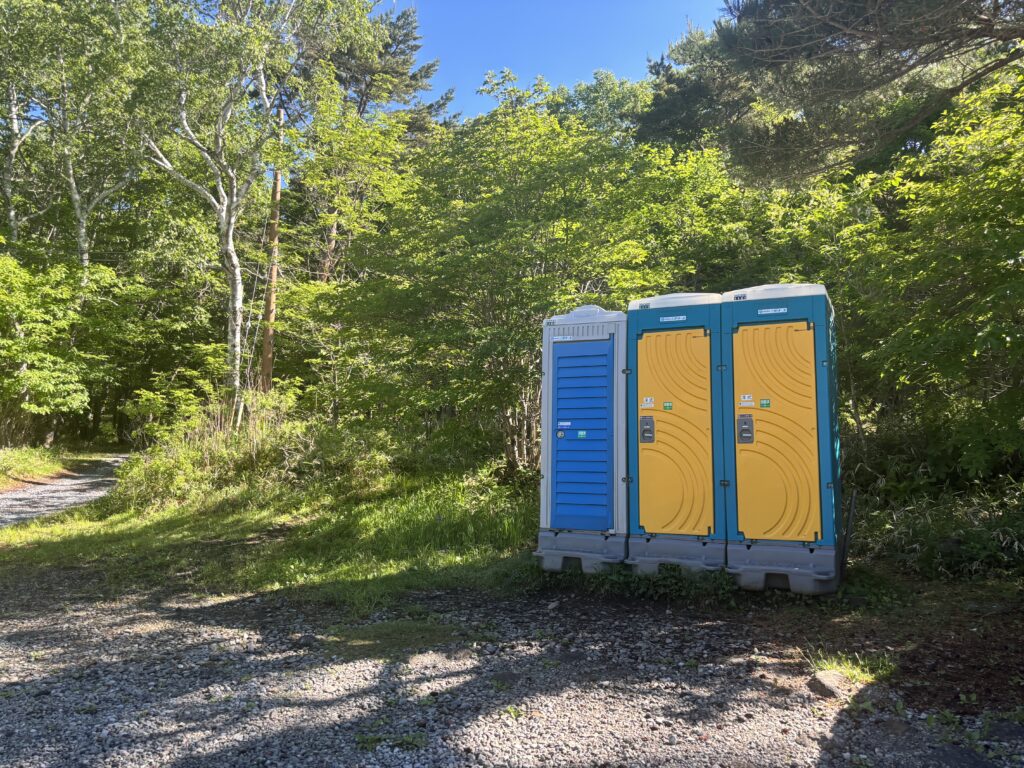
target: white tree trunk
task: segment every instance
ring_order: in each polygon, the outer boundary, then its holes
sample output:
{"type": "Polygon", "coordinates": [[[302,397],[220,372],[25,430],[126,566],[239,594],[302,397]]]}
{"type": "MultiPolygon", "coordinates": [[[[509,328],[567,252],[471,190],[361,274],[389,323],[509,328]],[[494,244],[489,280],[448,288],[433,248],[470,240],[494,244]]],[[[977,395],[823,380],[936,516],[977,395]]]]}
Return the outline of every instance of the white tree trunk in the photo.
{"type": "Polygon", "coordinates": [[[80,264],[82,268],[81,284],[84,288],[88,283],[88,273],[90,262],[90,251],[87,224],[89,212],[83,202],[79,192],[73,163],[69,153],[65,150],[64,162],[65,174],[65,179],[67,183],[76,225],[75,235],[80,264]]]}
{"type": "Polygon", "coordinates": [[[10,83],[8,87],[7,99],[8,113],[7,117],[10,142],[2,171],[2,191],[6,205],[6,215],[10,239],[12,243],[17,242],[19,235],[19,222],[14,203],[13,182],[14,171],[18,148],[18,138],[20,134],[20,128],[17,99],[17,94],[14,84],[10,83]]]}
{"type": "Polygon", "coordinates": [[[227,370],[225,378],[225,385],[231,396],[237,398],[241,388],[242,329],[243,321],[244,295],[241,265],[234,244],[234,234],[235,222],[233,214],[227,213],[220,218],[220,246],[223,270],[229,287],[229,297],[226,315],[227,319],[227,370]]]}

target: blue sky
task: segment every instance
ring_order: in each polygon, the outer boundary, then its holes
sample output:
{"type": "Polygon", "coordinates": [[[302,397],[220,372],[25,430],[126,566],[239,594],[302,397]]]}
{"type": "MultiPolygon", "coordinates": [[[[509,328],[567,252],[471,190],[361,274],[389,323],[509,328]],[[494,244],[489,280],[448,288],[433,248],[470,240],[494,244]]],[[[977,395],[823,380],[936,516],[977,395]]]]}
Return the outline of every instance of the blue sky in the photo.
{"type": "Polygon", "coordinates": [[[571,85],[589,78],[595,69],[606,69],[621,77],[640,78],[646,75],[646,59],[657,57],[685,31],[688,21],[705,28],[720,14],[721,0],[474,0],[382,0],[381,9],[414,7],[417,11],[423,38],[422,60],[440,59],[440,68],[433,84],[436,94],[454,86],[456,95],[452,110],[469,117],[491,109],[492,98],[475,93],[488,70],[511,69],[525,86],[542,74],[550,83],[571,85]]]}

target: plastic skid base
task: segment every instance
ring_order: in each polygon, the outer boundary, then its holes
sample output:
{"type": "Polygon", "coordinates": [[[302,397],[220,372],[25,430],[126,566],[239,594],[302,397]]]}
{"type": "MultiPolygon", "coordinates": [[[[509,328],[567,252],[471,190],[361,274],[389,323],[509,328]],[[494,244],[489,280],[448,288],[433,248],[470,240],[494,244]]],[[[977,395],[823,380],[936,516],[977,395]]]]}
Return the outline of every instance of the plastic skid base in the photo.
{"type": "Polygon", "coordinates": [[[584,533],[568,531],[540,531],[538,549],[533,554],[540,559],[542,570],[560,572],[569,569],[577,562],[584,573],[597,573],[607,570],[610,565],[621,563],[625,557],[626,551],[625,536],[621,535],[597,533],[584,533]]]}
{"type": "Polygon", "coordinates": [[[840,583],[840,566],[837,549],[830,547],[819,547],[812,549],[797,545],[755,543],[751,544],[729,544],[727,553],[728,561],[727,572],[731,574],[742,589],[753,591],[760,591],[773,588],[788,589],[793,593],[807,595],[822,595],[835,593],[840,583]]]}
{"type": "Polygon", "coordinates": [[[636,573],[642,575],[654,575],[659,571],[661,564],[674,565],[687,569],[699,571],[720,570],[725,564],[725,550],[722,541],[704,540],[663,535],[644,537],[630,537],[629,555],[625,562],[636,573]]]}

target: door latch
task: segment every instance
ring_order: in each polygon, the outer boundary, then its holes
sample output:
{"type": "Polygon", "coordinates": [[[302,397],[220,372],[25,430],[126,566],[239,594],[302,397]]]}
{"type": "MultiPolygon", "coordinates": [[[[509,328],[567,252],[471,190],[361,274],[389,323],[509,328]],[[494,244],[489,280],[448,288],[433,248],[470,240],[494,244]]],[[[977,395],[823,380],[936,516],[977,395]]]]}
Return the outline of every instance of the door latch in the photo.
{"type": "Polygon", "coordinates": [[[742,444],[752,444],[754,441],[754,422],[752,414],[740,414],[737,418],[737,443],[742,444]]]}
{"type": "Polygon", "coordinates": [[[654,416],[640,416],[640,432],[639,439],[640,443],[651,443],[655,442],[655,431],[654,416]]]}

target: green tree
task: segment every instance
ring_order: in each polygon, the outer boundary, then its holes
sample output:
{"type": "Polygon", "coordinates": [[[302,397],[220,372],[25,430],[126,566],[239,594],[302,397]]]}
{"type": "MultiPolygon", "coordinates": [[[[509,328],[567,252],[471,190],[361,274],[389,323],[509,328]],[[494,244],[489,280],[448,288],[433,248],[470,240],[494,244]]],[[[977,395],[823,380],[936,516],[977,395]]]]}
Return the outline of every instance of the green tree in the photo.
{"type": "Polygon", "coordinates": [[[17,246],[23,225],[45,214],[52,204],[57,185],[52,182],[56,176],[50,164],[51,157],[40,129],[45,123],[38,97],[43,80],[52,69],[53,63],[52,51],[46,42],[57,32],[52,23],[58,8],[43,0],[11,0],[0,5],[0,37],[4,42],[4,54],[0,59],[0,85],[3,91],[3,109],[0,115],[0,146],[3,152],[0,161],[0,193],[3,197],[5,234],[8,247],[17,246]]]}
{"type": "Polygon", "coordinates": [[[716,142],[728,147],[734,157],[757,172],[790,179],[852,160],[880,164],[909,143],[915,145],[929,140],[929,127],[953,97],[1024,55],[1017,41],[1024,30],[1024,14],[1018,3],[950,0],[833,3],[825,0],[734,0],[711,34],[693,29],[651,68],[657,82],[652,110],[641,117],[641,136],[690,144],[716,142]]]}
{"type": "Polygon", "coordinates": [[[78,321],[75,298],[78,288],[65,267],[54,267],[38,273],[21,266],[9,255],[0,255],[0,443],[9,444],[26,441],[35,437],[28,415],[45,416],[83,411],[88,405],[88,394],[83,382],[85,371],[90,362],[89,357],[68,346],[64,340],[78,321]]]}
{"type": "Polygon", "coordinates": [[[1024,218],[1024,198],[1007,190],[1019,190],[1024,179],[1024,68],[1008,68],[982,90],[966,96],[937,125],[938,134],[927,154],[906,158],[887,180],[903,205],[894,239],[899,246],[894,255],[872,264],[871,278],[886,300],[873,302],[871,310],[892,325],[871,354],[900,395],[903,416],[918,423],[927,439],[925,453],[937,475],[955,471],[982,476],[1021,467],[1024,445],[1021,417],[1024,409],[1024,241],[1020,223],[1024,218]]]}
{"type": "Polygon", "coordinates": [[[442,133],[415,158],[418,180],[411,194],[397,203],[385,236],[361,252],[365,265],[374,267],[378,277],[364,285],[376,296],[363,322],[386,321],[396,339],[391,349],[397,355],[388,368],[401,370],[405,400],[399,409],[427,418],[453,412],[464,420],[492,426],[502,435],[509,468],[536,466],[539,405],[539,341],[543,317],[618,291],[617,276],[634,283],[644,268],[628,250],[617,250],[595,240],[601,210],[598,203],[626,174],[624,150],[574,119],[561,121],[547,110],[548,89],[542,82],[529,90],[517,88],[510,74],[489,77],[484,90],[496,96],[498,105],[494,112],[442,133]]]}
{"type": "Polygon", "coordinates": [[[652,96],[651,81],[632,81],[625,78],[616,78],[610,71],[598,70],[593,73],[593,81],[578,83],[571,89],[563,85],[554,90],[549,100],[549,107],[555,115],[567,114],[575,117],[588,127],[601,134],[624,140],[633,137],[637,117],[649,109],[652,96]]]}
{"type": "Polygon", "coordinates": [[[93,235],[90,231],[90,221],[108,200],[113,203],[137,173],[142,141],[131,118],[131,104],[136,88],[136,81],[144,68],[145,3],[140,1],[98,6],[94,3],[73,0],[54,10],[54,34],[47,43],[52,48],[53,65],[39,86],[37,99],[45,117],[47,133],[53,141],[74,222],[74,235],[83,283],[87,283],[93,235]]]}
{"type": "Polygon", "coordinates": [[[236,227],[254,189],[265,179],[267,146],[280,132],[278,113],[299,90],[298,76],[307,60],[346,36],[358,36],[365,25],[366,5],[360,2],[277,0],[260,5],[222,3],[211,9],[170,4],[162,6],[155,25],[156,57],[165,66],[151,76],[148,95],[157,127],[146,139],[151,161],[198,196],[213,212],[219,236],[219,253],[230,296],[226,314],[227,362],[225,388],[235,395],[242,386],[244,287],[242,267],[236,247],[236,227]]]}

